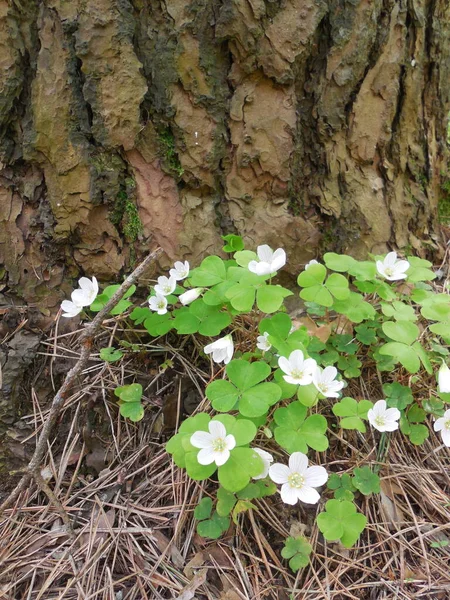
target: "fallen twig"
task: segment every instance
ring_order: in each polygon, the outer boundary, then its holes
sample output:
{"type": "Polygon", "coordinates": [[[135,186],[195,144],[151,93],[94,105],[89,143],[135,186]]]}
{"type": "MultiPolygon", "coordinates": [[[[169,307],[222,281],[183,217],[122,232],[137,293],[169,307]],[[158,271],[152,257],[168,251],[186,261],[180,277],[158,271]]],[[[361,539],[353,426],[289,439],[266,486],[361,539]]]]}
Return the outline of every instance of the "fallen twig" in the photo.
{"type": "MultiPolygon", "coordinates": [[[[80,342],[82,346],[80,356],[73,368],[68,372],[62,385],[54,397],[46,420],[44,424],[33,455],[28,465],[22,478],[14,489],[0,506],[0,514],[14,502],[33,477],[39,483],[40,465],[46,451],[49,438],[55,421],[67,397],[69,391],[77,378],[85,367],[90,357],[93,339],[101,326],[104,319],[115,305],[121,300],[124,295],[150,264],[154,262],[163,251],[160,247],[146,257],[144,261],[128,276],[117,291],[87,327],[81,337],[80,342]]],[[[49,500],[53,503],[53,498],[49,496],[49,500]]],[[[58,512],[61,506],[57,506],[58,512]]]]}

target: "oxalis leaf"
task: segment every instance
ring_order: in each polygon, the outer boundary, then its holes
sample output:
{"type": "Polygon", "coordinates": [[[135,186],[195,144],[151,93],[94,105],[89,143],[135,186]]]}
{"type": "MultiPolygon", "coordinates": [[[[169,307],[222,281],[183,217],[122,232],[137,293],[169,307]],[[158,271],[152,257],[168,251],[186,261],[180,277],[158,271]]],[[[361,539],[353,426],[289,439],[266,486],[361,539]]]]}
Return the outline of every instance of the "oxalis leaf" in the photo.
{"type": "Polygon", "coordinates": [[[309,556],[312,551],[312,546],[302,535],[297,537],[288,537],[285,542],[285,544],[281,552],[282,558],[289,559],[289,565],[292,571],[296,573],[299,569],[308,565],[309,561],[309,556]]]}
{"type": "Polygon", "coordinates": [[[329,444],[325,433],[327,429],[327,420],[321,415],[315,414],[306,418],[307,408],[298,402],[292,402],[288,407],[284,407],[276,410],[274,414],[274,418],[276,425],[274,432],[275,440],[290,453],[297,452],[302,452],[306,454],[308,450],[308,446],[318,451],[323,451],[327,449],[329,444]]]}
{"type": "Polygon", "coordinates": [[[369,467],[366,466],[361,468],[355,468],[353,472],[354,473],[353,484],[362,494],[367,495],[380,492],[380,480],[379,476],[375,473],[373,473],[369,467]]]}
{"type": "Polygon", "coordinates": [[[366,526],[367,518],[361,513],[357,512],[356,506],[353,503],[346,500],[334,500],[327,501],[325,507],[325,511],[318,515],[317,522],[319,529],[327,540],[331,541],[340,540],[344,547],[349,548],[353,546],[366,526]]]}
{"type": "Polygon", "coordinates": [[[244,360],[233,360],[227,365],[226,372],[231,381],[217,380],[208,385],[206,389],[206,395],[215,410],[222,412],[238,409],[243,416],[253,418],[265,414],[271,406],[281,398],[281,389],[277,384],[270,382],[261,383],[271,372],[270,366],[261,361],[250,363],[244,360]]]}
{"type": "Polygon", "coordinates": [[[341,429],[355,429],[363,433],[367,432],[363,419],[367,421],[367,413],[373,406],[372,402],[365,400],[358,402],[354,399],[349,397],[344,397],[341,401],[333,405],[332,410],[335,415],[339,417],[343,417],[340,422],[341,429]]]}

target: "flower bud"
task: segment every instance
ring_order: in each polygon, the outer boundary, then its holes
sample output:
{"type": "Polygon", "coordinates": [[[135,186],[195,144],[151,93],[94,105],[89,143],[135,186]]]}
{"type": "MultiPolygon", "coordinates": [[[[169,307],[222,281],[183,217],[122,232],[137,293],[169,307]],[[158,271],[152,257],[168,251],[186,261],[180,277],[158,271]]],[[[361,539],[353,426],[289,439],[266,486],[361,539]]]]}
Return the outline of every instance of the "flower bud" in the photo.
{"type": "Polygon", "coordinates": [[[438,376],[438,384],[440,393],[450,393],[450,369],[444,361],[439,369],[438,376]]]}
{"type": "Polygon", "coordinates": [[[184,305],[188,305],[199,297],[203,290],[203,288],[196,288],[189,290],[180,295],[179,298],[180,302],[184,305]]]}

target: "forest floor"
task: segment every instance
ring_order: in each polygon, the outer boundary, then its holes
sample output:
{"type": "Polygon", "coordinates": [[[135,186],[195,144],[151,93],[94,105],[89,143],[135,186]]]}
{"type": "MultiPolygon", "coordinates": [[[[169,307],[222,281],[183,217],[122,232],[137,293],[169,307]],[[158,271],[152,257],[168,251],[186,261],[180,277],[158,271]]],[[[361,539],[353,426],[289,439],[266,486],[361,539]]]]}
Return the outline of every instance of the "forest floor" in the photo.
{"type": "MultiPolygon", "coordinates": [[[[183,417],[199,407],[208,410],[203,392],[211,377],[210,364],[201,359],[192,337],[186,337],[183,346],[172,347],[170,335],[138,347],[145,332],[130,329],[120,316],[106,321],[97,337],[90,362],[63,408],[41,474],[62,504],[74,527],[70,534],[56,509],[33,483],[0,521],[0,599],[152,600],[174,598],[181,600],[326,599],[450,599],[450,468],[450,454],[436,451],[436,440],[433,436],[420,447],[405,444],[401,434],[392,435],[386,462],[380,464],[381,493],[358,499],[362,511],[369,522],[356,547],[350,550],[324,540],[313,523],[318,507],[285,507],[278,494],[255,503],[257,508],[241,515],[220,540],[211,541],[198,536],[193,511],[201,496],[213,490],[216,484],[193,482],[173,464],[163,447],[183,417]],[[136,424],[119,417],[114,387],[135,381],[143,384],[146,409],[144,419],[136,424]],[[301,531],[310,539],[313,549],[309,565],[294,575],[279,554],[286,536],[301,531]],[[117,337],[128,342],[127,354],[117,363],[101,361],[97,351],[117,337]]],[[[31,446],[45,421],[50,401],[66,373],[79,357],[78,342],[81,330],[61,335],[55,326],[28,376],[32,410],[22,418],[31,446]]],[[[349,471],[360,464],[376,464],[376,439],[356,432],[335,433],[326,456],[317,453],[312,460],[338,473],[349,471]]],[[[359,397],[372,397],[369,383],[360,381],[359,397]]]]}

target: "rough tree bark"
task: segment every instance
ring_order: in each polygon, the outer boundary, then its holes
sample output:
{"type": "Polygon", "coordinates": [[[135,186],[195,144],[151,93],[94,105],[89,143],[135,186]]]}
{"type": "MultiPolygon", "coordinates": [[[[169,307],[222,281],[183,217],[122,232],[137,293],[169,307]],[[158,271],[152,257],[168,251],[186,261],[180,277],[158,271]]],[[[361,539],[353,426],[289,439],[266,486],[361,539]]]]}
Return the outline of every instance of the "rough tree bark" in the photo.
{"type": "Polygon", "coordinates": [[[420,252],[436,243],[436,210],[445,142],[445,119],[449,108],[450,8],[446,0],[0,0],[0,158],[3,168],[0,181],[0,260],[3,264],[2,284],[30,307],[55,308],[72,280],[82,272],[112,281],[140,255],[159,244],[166,250],[166,261],[184,256],[196,262],[203,254],[220,250],[222,233],[236,231],[252,244],[263,241],[287,247],[292,274],[321,247],[362,255],[370,251],[383,251],[390,245],[413,248],[420,252]]]}

